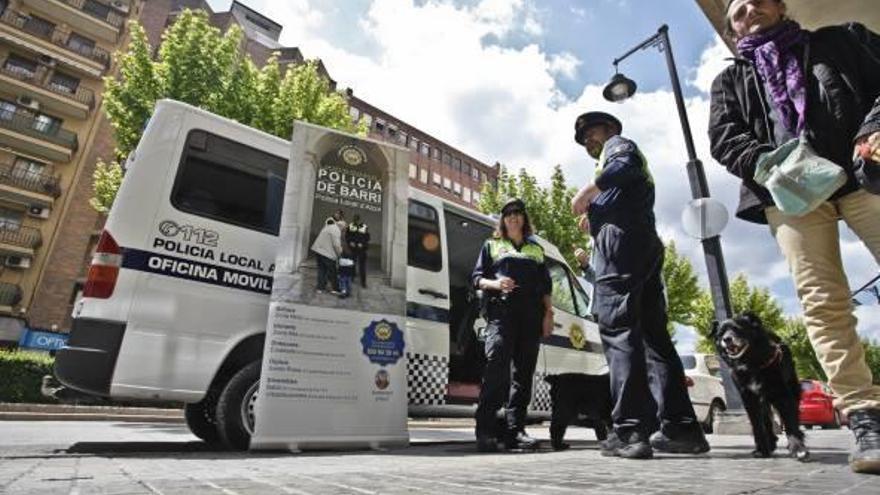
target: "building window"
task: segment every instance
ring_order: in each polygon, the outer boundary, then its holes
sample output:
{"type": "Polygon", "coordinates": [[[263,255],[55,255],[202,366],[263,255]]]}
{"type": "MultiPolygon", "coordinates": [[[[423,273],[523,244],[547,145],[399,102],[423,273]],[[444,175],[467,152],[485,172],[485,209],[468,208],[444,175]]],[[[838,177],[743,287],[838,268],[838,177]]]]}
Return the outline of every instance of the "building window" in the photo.
{"type": "Polygon", "coordinates": [[[409,178],[412,179],[417,179],[418,169],[416,165],[411,163],[410,165],[409,163],[409,178]]]}
{"type": "Polygon", "coordinates": [[[234,225],[274,235],[278,234],[281,210],[287,172],[287,159],[273,155],[231,140],[199,130],[189,132],[171,195],[171,203],[179,210],[234,225]]]}
{"type": "Polygon", "coordinates": [[[452,156],[448,153],[443,152],[443,163],[447,165],[447,166],[451,166],[452,162],[452,156]]]}
{"type": "Polygon", "coordinates": [[[471,189],[467,187],[463,187],[462,194],[462,198],[465,202],[470,203],[472,199],[472,193],[471,189]]]}
{"type": "Polygon", "coordinates": [[[398,133],[398,128],[393,125],[388,125],[388,136],[392,138],[392,140],[397,137],[398,133]]]}
{"type": "Polygon", "coordinates": [[[39,114],[35,116],[32,128],[37,131],[49,135],[54,135],[60,130],[63,120],[43,114],[39,114]]]}
{"type": "Polygon", "coordinates": [[[471,166],[467,162],[463,162],[461,171],[464,177],[470,176],[471,172],[471,166]]]}
{"type": "Polygon", "coordinates": [[[66,43],[67,47],[76,52],[90,57],[93,53],[95,48],[95,41],[75,33],[71,32],[66,43]]]}
{"type": "Polygon", "coordinates": [[[453,157],[452,160],[452,165],[454,171],[459,172],[461,171],[462,164],[461,159],[457,157],[453,157]]]}
{"type": "Polygon", "coordinates": [[[421,183],[427,184],[428,182],[428,177],[429,173],[427,169],[421,169],[419,173],[419,179],[421,183]]]}
{"type": "Polygon", "coordinates": [[[397,137],[397,143],[402,146],[406,146],[408,137],[407,133],[401,130],[398,134],[397,137]]]}
{"type": "Polygon", "coordinates": [[[408,144],[409,148],[410,148],[414,150],[418,150],[419,148],[419,140],[413,136],[410,136],[408,144]]]}
{"type": "Polygon", "coordinates": [[[372,127],[373,121],[373,117],[369,114],[365,113],[362,115],[362,119],[368,129],[372,127]]]}
{"type": "Polygon", "coordinates": [[[49,84],[53,89],[71,94],[76,93],[80,83],[80,79],[55,71],[49,84]]]}
{"type": "Polygon", "coordinates": [[[357,122],[360,116],[360,112],[357,108],[353,107],[350,107],[349,112],[353,122],[357,122]]]}
{"type": "Polygon", "coordinates": [[[443,180],[443,187],[448,190],[452,189],[451,188],[451,179],[444,177],[443,180]]]}
{"type": "Polygon", "coordinates": [[[434,159],[439,161],[440,159],[440,151],[438,148],[434,147],[431,150],[432,156],[434,159]]]}
{"type": "Polygon", "coordinates": [[[11,174],[14,178],[26,180],[33,180],[38,178],[42,175],[46,168],[46,164],[22,157],[16,157],[13,166],[11,170],[11,174]]]}
{"type": "Polygon", "coordinates": [[[472,197],[473,201],[474,204],[479,203],[479,202],[481,198],[481,193],[476,191],[473,191],[472,197]]]}
{"type": "Polygon", "coordinates": [[[461,194],[461,184],[457,182],[454,182],[453,185],[453,191],[457,194],[461,194]]]}
{"type": "Polygon", "coordinates": [[[422,142],[420,146],[420,153],[425,156],[429,156],[430,152],[430,146],[426,143],[422,142]]]}
{"type": "Polygon", "coordinates": [[[37,63],[14,54],[10,54],[3,65],[4,70],[6,71],[29,79],[34,77],[37,67],[37,63]]]}
{"type": "Polygon", "coordinates": [[[375,120],[375,128],[376,132],[384,134],[386,127],[386,123],[383,119],[377,118],[375,120]]]}
{"type": "Polygon", "coordinates": [[[489,177],[487,173],[485,172],[481,172],[482,180],[483,182],[487,182],[489,181],[489,177]]]}
{"type": "Polygon", "coordinates": [[[18,230],[21,226],[24,214],[20,211],[2,207],[0,207],[0,229],[7,230],[18,230]]]}
{"type": "Polygon", "coordinates": [[[472,170],[472,176],[475,181],[479,182],[480,178],[480,173],[479,169],[475,166],[472,170]]]}
{"type": "Polygon", "coordinates": [[[440,186],[442,182],[442,177],[439,173],[435,172],[432,173],[433,184],[440,186]]]}
{"type": "Polygon", "coordinates": [[[102,19],[107,19],[111,10],[109,6],[94,0],[85,0],[82,8],[84,12],[94,14],[97,18],[102,19]]]}

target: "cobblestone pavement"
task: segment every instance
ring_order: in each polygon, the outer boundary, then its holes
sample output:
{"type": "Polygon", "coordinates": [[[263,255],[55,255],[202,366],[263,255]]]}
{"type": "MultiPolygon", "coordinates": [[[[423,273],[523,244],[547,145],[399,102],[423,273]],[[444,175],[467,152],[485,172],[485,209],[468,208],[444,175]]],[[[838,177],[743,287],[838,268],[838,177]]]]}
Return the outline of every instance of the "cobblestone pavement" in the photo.
{"type": "MultiPolygon", "coordinates": [[[[141,494],[326,494],[422,493],[513,494],[731,494],[735,493],[798,494],[880,494],[880,476],[851,474],[845,461],[853,438],[848,430],[807,432],[814,462],[802,464],[784,457],[757,460],[750,457],[750,438],[742,436],[711,436],[712,452],[705,456],[659,455],[652,461],[629,461],[601,457],[591,431],[579,428],[570,429],[573,450],[562,452],[476,454],[469,427],[425,428],[423,423],[410,429],[414,445],[404,449],[347,453],[331,452],[301,454],[216,452],[197,441],[181,425],[96,422],[0,422],[0,493],[141,494]]],[[[546,427],[532,427],[529,432],[546,439],[546,427]]]]}

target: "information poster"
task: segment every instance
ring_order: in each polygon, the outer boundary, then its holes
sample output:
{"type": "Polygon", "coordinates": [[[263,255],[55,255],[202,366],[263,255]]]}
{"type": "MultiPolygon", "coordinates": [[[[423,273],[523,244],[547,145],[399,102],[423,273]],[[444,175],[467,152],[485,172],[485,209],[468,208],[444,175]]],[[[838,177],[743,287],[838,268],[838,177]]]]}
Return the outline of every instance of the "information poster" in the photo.
{"type": "Polygon", "coordinates": [[[306,449],[385,447],[408,444],[405,337],[408,152],[404,148],[359,138],[297,121],[294,126],[280,234],[281,246],[276,261],[260,385],[256,406],[256,423],[251,449],[306,449]]]}

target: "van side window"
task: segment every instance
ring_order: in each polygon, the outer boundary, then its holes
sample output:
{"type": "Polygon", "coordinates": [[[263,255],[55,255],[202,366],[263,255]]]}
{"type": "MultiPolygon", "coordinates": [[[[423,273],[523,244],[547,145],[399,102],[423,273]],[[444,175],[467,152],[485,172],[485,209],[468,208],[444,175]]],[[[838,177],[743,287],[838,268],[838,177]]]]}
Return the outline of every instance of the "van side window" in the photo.
{"type": "Polygon", "coordinates": [[[565,269],[562,265],[555,261],[547,259],[547,266],[550,273],[552,284],[552,305],[556,308],[571,314],[577,314],[575,305],[574,296],[569,278],[565,269]]]}
{"type": "Polygon", "coordinates": [[[193,130],[188,134],[171,197],[172,204],[179,210],[223,222],[274,235],[278,234],[287,170],[287,160],[225,138],[199,130],[193,130]]]}
{"type": "Polygon", "coordinates": [[[569,276],[572,286],[574,289],[574,297],[577,308],[577,315],[583,318],[591,319],[594,317],[589,313],[590,305],[590,297],[585,290],[579,281],[569,271],[569,276]]]}
{"type": "Polygon", "coordinates": [[[442,255],[440,238],[439,215],[433,207],[420,202],[411,200],[409,204],[408,258],[408,265],[414,267],[436,272],[440,271],[442,267],[442,255]]]}

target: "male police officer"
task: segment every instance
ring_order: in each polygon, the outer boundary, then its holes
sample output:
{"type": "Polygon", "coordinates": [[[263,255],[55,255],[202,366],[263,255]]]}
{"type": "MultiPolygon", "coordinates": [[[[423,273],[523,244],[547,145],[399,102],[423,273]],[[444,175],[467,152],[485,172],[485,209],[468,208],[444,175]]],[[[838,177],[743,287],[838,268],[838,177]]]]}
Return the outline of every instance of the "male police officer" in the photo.
{"type": "Polygon", "coordinates": [[[665,249],[656,232],[654,212],[654,184],[644,156],[633,142],[620,136],[622,125],[614,116],[601,112],[590,112],[579,116],[575,124],[575,141],[586,148],[589,155],[599,161],[594,181],[583,187],[572,201],[572,213],[582,216],[580,224],[594,238],[596,280],[593,312],[597,314],[602,341],[610,372],[612,394],[614,431],[602,446],[602,455],[640,459],[653,457],[653,449],[669,453],[701,453],[709,450],[686,390],[683,368],[667,330],[667,315],[661,275],[665,249]],[[659,420],[660,430],[651,436],[659,420]],[[648,400],[649,392],[657,403],[648,400]]]}
{"type": "Polygon", "coordinates": [[[346,241],[353,255],[355,260],[360,281],[362,287],[366,289],[366,278],[367,250],[369,245],[370,237],[367,224],[362,221],[359,215],[354,215],[353,221],[347,226],[346,241]]]}

